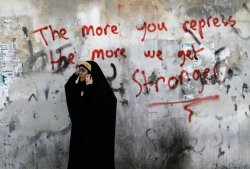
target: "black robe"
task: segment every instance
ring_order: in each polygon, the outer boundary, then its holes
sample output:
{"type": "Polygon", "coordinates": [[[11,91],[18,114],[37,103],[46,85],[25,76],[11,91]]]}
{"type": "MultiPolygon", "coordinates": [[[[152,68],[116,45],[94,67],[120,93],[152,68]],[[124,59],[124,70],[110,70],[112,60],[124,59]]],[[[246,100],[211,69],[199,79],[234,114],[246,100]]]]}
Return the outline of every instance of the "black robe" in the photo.
{"type": "Polygon", "coordinates": [[[94,61],[87,61],[92,65],[92,70],[91,72],[93,80],[93,84],[87,85],[83,82],[74,83],[78,76],[74,73],[69,79],[65,85],[65,90],[68,109],[72,124],[71,130],[70,147],[69,152],[68,169],[99,169],[103,168],[108,169],[115,169],[114,158],[115,135],[116,113],[116,108],[117,100],[113,92],[99,66],[94,61]]]}

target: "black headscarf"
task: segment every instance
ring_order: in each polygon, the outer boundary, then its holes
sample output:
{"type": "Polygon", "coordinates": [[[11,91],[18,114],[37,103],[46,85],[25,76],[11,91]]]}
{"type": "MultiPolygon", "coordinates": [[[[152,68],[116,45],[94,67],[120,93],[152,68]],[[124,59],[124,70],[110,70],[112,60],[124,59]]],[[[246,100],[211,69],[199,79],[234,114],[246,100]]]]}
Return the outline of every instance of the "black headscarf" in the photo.
{"type": "Polygon", "coordinates": [[[93,83],[94,89],[101,93],[98,93],[107,99],[104,101],[106,101],[111,104],[113,103],[111,102],[116,102],[117,100],[107,80],[99,66],[96,62],[92,61],[87,61],[91,66],[91,74],[93,79],[93,83]]]}

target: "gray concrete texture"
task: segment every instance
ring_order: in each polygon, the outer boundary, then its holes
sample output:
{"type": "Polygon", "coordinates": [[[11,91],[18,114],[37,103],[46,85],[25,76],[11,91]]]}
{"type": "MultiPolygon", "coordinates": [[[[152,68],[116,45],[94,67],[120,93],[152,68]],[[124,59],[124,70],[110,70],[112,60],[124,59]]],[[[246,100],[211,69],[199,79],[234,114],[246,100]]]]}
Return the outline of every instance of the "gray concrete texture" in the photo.
{"type": "Polygon", "coordinates": [[[0,14],[0,157],[0,169],[66,169],[67,165],[71,125],[67,109],[64,89],[64,85],[69,77],[74,72],[76,64],[84,60],[95,60],[101,67],[112,87],[118,100],[117,111],[115,158],[117,169],[250,169],[250,136],[249,132],[250,120],[249,70],[250,66],[250,4],[249,0],[143,0],[76,0],[72,1],[62,0],[8,0],[0,0],[1,7],[0,14]],[[94,50],[104,50],[103,58],[98,57],[94,50]],[[93,26],[94,33],[86,31],[85,27],[93,26]],[[53,38],[52,29],[55,33],[53,38]]]}

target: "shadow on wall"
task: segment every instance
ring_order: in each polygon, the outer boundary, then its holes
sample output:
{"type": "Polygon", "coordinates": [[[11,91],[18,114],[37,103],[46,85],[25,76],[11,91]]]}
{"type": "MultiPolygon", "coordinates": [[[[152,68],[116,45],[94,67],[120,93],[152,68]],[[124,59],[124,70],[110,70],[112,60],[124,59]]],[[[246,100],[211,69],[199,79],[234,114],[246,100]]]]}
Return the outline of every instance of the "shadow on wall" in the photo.
{"type": "MultiPolygon", "coordinates": [[[[188,168],[189,164],[189,153],[193,148],[189,142],[188,134],[184,128],[180,124],[176,119],[172,119],[167,122],[165,120],[164,122],[167,126],[162,125],[156,130],[152,129],[148,129],[145,133],[146,137],[140,138],[136,138],[136,136],[125,136],[127,140],[125,144],[117,144],[122,146],[117,149],[122,153],[116,161],[116,169],[184,169],[188,168]],[[140,142],[140,148],[136,147],[136,143],[140,142]],[[151,138],[153,134],[155,138],[151,138]],[[140,141],[136,140],[139,139],[140,141]]],[[[117,142],[122,141],[121,139],[117,142]]]]}

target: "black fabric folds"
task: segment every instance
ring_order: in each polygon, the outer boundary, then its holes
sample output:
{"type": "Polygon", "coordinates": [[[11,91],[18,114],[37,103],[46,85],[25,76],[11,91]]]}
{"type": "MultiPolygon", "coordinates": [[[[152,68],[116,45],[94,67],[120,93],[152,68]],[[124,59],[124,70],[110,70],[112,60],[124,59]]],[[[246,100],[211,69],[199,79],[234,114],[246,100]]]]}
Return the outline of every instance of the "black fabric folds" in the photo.
{"type": "Polygon", "coordinates": [[[113,92],[102,71],[96,62],[92,61],[87,61],[92,65],[92,70],[91,72],[93,80],[93,84],[87,85],[83,82],[75,82],[78,76],[74,73],[68,80],[65,86],[66,99],[69,113],[72,123],[68,165],[68,169],[99,169],[103,168],[108,169],[115,169],[114,160],[115,133],[116,117],[116,110],[117,100],[113,92]]]}

